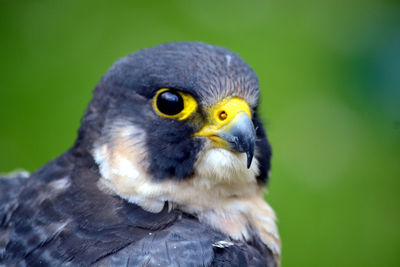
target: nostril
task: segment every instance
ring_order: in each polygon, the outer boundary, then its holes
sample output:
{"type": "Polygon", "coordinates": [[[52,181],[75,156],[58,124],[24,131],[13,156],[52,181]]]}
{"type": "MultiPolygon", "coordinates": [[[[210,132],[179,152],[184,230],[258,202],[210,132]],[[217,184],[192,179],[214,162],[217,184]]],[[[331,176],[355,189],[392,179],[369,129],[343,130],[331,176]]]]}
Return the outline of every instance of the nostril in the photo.
{"type": "Polygon", "coordinates": [[[220,121],[221,120],[226,120],[228,115],[225,111],[221,111],[219,114],[220,121]]]}

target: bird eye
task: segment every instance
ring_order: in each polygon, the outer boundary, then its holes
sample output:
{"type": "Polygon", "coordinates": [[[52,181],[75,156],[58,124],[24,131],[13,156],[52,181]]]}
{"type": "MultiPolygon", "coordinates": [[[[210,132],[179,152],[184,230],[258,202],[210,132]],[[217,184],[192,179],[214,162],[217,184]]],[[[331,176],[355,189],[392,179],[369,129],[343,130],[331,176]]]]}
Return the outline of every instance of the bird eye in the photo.
{"type": "Polygon", "coordinates": [[[169,91],[165,91],[161,93],[160,93],[156,101],[156,104],[160,112],[170,116],[175,115],[182,111],[184,108],[184,103],[182,98],[177,92],[169,91]]]}
{"type": "Polygon", "coordinates": [[[188,118],[197,108],[197,103],[195,99],[190,94],[177,90],[165,88],[161,88],[163,89],[158,90],[154,98],[153,102],[153,106],[156,112],[161,116],[167,118],[182,120],[188,118]]]}

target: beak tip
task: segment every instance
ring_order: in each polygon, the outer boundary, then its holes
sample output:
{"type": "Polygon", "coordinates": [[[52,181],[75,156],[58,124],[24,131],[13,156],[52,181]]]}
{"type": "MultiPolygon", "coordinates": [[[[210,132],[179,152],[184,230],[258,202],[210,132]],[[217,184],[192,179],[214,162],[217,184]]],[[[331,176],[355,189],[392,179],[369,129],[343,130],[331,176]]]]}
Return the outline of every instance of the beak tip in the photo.
{"type": "Polygon", "coordinates": [[[251,165],[253,157],[253,152],[252,154],[249,150],[247,153],[246,151],[247,159],[247,169],[249,169],[251,165]]]}

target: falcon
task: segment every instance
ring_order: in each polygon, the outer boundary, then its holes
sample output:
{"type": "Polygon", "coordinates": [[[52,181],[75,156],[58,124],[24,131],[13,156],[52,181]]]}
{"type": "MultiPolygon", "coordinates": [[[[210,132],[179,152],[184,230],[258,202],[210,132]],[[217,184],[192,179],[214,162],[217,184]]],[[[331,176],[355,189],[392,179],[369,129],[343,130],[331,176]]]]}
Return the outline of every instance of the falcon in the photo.
{"type": "Polygon", "coordinates": [[[142,50],[117,61],[102,78],[94,90],[93,97],[86,110],[74,145],[67,151],[31,174],[19,173],[0,179],[0,266],[280,266],[280,243],[274,211],[264,200],[263,195],[270,168],[271,148],[257,111],[259,99],[259,85],[257,75],[238,55],[227,49],[198,42],[179,42],[163,44],[142,50]]]}

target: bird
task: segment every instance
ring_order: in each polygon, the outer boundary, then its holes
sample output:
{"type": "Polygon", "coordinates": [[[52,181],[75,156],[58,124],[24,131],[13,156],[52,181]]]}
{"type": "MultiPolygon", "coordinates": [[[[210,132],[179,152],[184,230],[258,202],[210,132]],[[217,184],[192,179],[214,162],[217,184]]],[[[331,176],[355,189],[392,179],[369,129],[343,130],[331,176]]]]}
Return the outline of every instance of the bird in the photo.
{"type": "Polygon", "coordinates": [[[237,54],[225,48],[200,42],[170,42],[143,49],[116,61],[101,79],[93,91],[93,96],[82,118],[75,142],[69,149],[31,174],[17,172],[0,178],[0,266],[280,266],[281,244],[274,210],[263,198],[269,177],[272,149],[258,111],[260,92],[258,78],[253,69],[237,54]]]}

